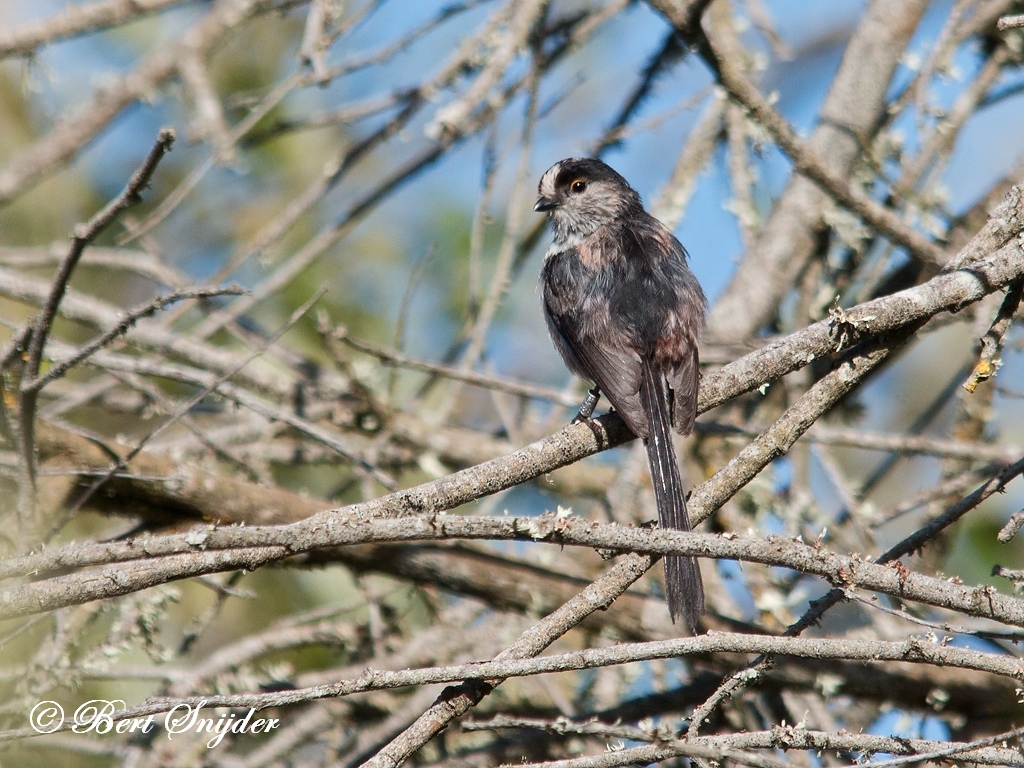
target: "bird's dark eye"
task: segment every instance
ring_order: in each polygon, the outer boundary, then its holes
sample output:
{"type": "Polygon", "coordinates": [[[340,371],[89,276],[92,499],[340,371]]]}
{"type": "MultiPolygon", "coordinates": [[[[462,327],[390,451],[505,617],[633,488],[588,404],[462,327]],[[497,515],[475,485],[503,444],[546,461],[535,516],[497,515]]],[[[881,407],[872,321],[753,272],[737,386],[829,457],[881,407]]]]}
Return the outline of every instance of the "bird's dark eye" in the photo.
{"type": "Polygon", "coordinates": [[[570,188],[571,193],[581,193],[585,190],[587,185],[585,181],[581,179],[577,179],[571,183],[570,188]]]}

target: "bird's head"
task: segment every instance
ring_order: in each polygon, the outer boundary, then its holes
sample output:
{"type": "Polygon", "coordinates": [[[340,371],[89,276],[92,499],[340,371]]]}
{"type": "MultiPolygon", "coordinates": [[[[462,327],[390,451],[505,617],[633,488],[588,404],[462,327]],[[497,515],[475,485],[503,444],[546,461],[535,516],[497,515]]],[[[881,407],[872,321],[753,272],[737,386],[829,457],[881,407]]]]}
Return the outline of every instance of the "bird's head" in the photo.
{"type": "Polygon", "coordinates": [[[613,224],[637,208],[642,209],[640,197],[624,178],[601,160],[590,158],[568,158],[555,164],[544,173],[538,187],[539,196],[534,207],[534,211],[547,213],[552,222],[557,239],[564,240],[586,237],[601,227],[613,224]]]}

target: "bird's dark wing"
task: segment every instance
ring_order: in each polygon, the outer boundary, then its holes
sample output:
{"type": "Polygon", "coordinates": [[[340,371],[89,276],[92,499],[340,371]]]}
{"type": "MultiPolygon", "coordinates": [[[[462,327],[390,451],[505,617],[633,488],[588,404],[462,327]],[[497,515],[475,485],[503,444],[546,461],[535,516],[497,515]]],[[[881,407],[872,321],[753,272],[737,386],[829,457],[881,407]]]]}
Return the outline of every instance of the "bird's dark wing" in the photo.
{"type": "Polygon", "coordinates": [[[681,434],[686,435],[692,431],[697,411],[697,399],[700,374],[699,369],[698,349],[695,344],[666,374],[669,386],[672,392],[672,420],[674,428],[681,434]]]}
{"type": "Polygon", "coordinates": [[[557,282],[546,279],[542,282],[544,313],[550,334],[559,352],[569,368],[579,375],[593,382],[607,398],[631,430],[641,438],[647,438],[647,420],[640,401],[639,393],[642,372],[640,355],[629,345],[628,338],[611,322],[607,299],[598,295],[583,296],[577,292],[559,291],[557,282]]]}
{"type": "Polygon", "coordinates": [[[607,338],[598,339],[588,334],[579,332],[579,324],[565,321],[565,317],[546,312],[553,339],[566,362],[575,372],[594,383],[606,397],[632,431],[643,439],[647,436],[647,420],[639,398],[641,362],[638,354],[622,345],[610,344],[607,338]]]}
{"type": "Polygon", "coordinates": [[[683,435],[691,432],[695,418],[699,379],[698,336],[704,325],[706,299],[695,277],[688,267],[686,252],[678,240],[657,220],[645,215],[639,218],[638,225],[623,231],[619,246],[627,255],[626,262],[630,276],[617,284],[617,301],[612,310],[627,327],[635,330],[635,346],[644,349],[658,371],[666,378],[671,392],[672,426],[683,435]]]}

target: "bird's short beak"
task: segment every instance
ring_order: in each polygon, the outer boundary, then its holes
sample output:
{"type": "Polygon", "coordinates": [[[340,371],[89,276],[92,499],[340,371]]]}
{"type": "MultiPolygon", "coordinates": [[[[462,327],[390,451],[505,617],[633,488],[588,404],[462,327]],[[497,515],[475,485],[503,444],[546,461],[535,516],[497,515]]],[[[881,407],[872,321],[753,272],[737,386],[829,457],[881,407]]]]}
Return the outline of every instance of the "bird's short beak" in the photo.
{"type": "Polygon", "coordinates": [[[557,203],[547,197],[541,196],[537,200],[534,206],[534,212],[547,212],[552,210],[557,207],[557,203]]]}

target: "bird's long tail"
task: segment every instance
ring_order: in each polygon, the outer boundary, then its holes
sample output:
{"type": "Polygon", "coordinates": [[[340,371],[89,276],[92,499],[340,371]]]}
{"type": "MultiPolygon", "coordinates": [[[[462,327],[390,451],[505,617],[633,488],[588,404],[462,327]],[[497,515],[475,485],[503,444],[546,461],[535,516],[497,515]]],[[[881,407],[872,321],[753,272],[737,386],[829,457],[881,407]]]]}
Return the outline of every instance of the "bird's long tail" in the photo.
{"type": "MultiPolygon", "coordinates": [[[[645,360],[640,391],[641,403],[648,420],[648,435],[646,447],[661,527],[689,531],[690,525],[678,463],[672,438],[671,415],[667,383],[664,376],[645,360]]],[[[691,630],[695,632],[697,619],[704,613],[704,595],[700,570],[694,557],[669,555],[664,558],[667,600],[671,617],[674,623],[681,614],[691,630]]]]}

